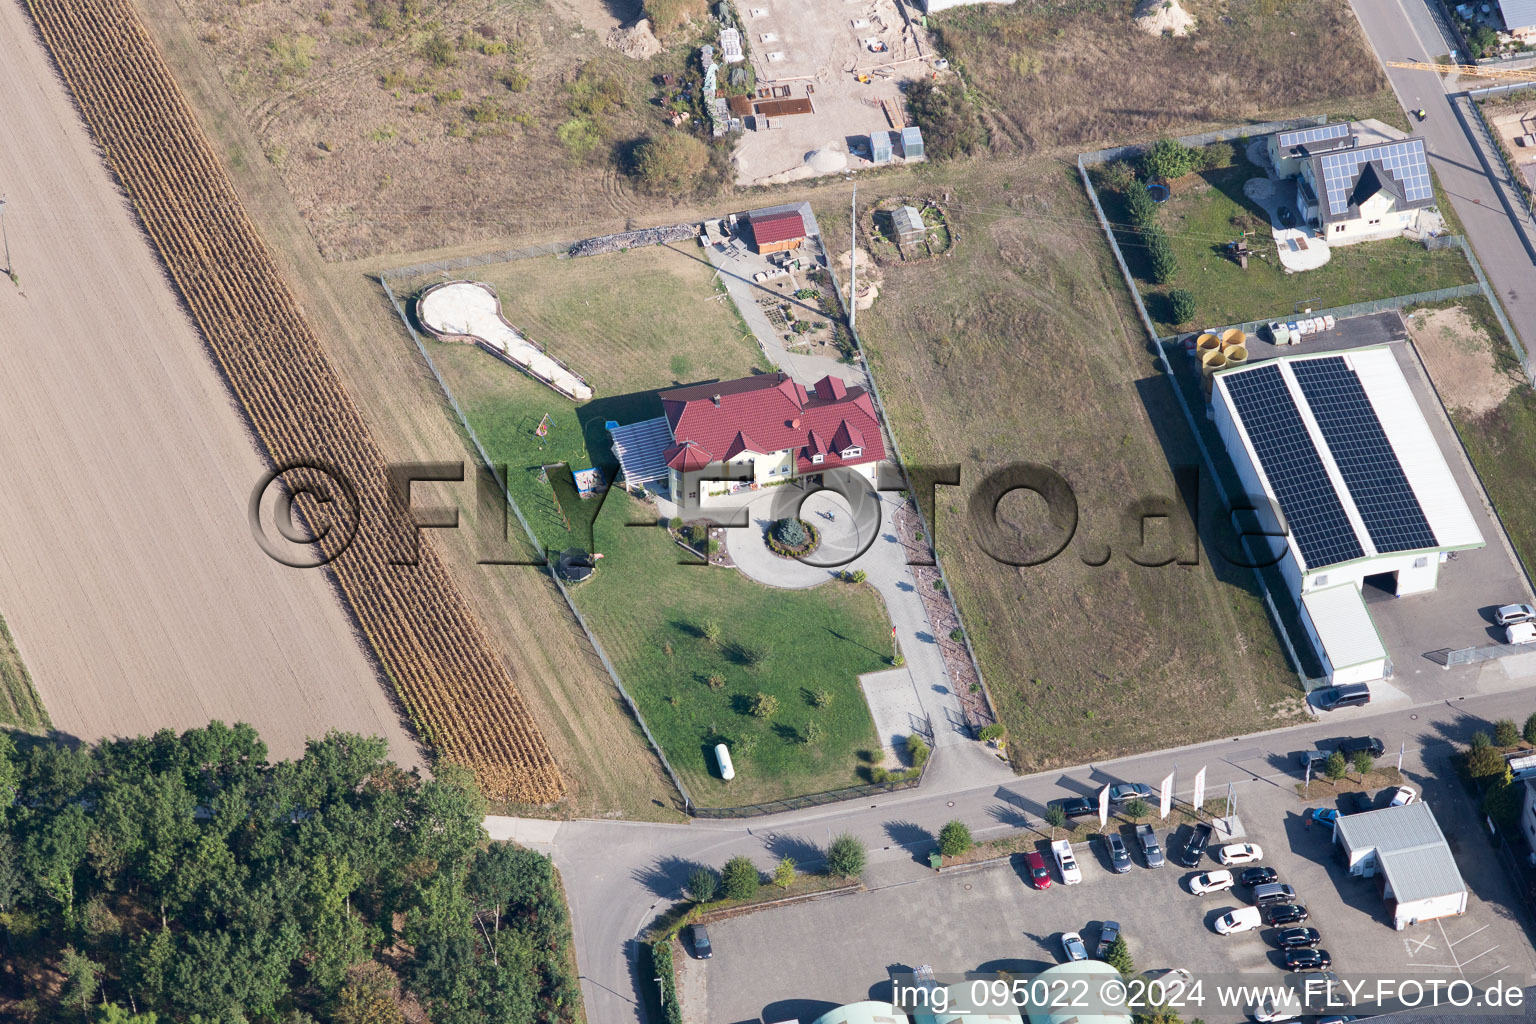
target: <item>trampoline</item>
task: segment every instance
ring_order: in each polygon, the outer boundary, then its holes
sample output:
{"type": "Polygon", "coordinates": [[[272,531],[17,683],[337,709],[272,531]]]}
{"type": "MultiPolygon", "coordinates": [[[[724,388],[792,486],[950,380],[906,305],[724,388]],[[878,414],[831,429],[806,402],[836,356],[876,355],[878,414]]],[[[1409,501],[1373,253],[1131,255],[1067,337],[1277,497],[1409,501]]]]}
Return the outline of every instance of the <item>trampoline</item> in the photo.
{"type": "Polygon", "coordinates": [[[570,582],[581,582],[591,577],[595,570],[594,561],[591,555],[583,549],[572,547],[560,553],[555,562],[554,571],[563,580],[570,582]]]}
{"type": "Polygon", "coordinates": [[[1150,183],[1145,187],[1148,193],[1153,202],[1159,204],[1166,201],[1170,198],[1171,192],[1167,185],[1160,183],[1150,183]]]}

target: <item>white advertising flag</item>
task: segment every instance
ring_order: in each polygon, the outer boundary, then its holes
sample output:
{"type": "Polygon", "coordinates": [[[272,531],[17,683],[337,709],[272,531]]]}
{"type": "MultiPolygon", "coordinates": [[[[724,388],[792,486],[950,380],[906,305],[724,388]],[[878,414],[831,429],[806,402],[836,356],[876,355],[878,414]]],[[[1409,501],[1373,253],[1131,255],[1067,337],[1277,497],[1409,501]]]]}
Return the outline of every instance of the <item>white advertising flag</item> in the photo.
{"type": "Polygon", "coordinates": [[[1202,809],[1205,799],[1206,775],[1206,767],[1202,766],[1194,778],[1192,801],[1193,807],[1197,813],[1202,809]]]}
{"type": "Polygon", "coordinates": [[[1098,801],[1099,809],[1099,817],[1101,829],[1107,827],[1107,820],[1109,812],[1109,786],[1107,785],[1100,790],[1098,801]]]}
{"type": "Polygon", "coordinates": [[[1160,819],[1166,819],[1171,812],[1172,802],[1172,793],[1175,773],[1171,772],[1162,780],[1160,788],[1160,798],[1159,815],[1160,819]]]}

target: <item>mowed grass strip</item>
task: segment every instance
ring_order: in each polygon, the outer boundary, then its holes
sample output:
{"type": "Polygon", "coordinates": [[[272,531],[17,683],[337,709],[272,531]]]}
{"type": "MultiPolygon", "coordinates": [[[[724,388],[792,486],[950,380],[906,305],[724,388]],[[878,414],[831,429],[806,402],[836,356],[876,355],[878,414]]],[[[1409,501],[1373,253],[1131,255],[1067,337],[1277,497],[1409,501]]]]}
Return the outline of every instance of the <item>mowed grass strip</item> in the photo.
{"type": "MultiPolygon", "coordinates": [[[[950,171],[951,217],[959,241],[951,259],[886,270],[880,298],[858,322],[905,458],[912,464],[961,463],[962,486],[938,489],[936,539],[997,709],[1011,735],[1009,750],[1019,769],[1035,770],[1250,731],[1299,718],[1301,694],[1247,572],[1212,555],[1215,491],[1202,481],[1205,526],[1198,565],[1145,568],[1126,558],[1122,520],[1129,503],[1142,496],[1177,495],[1169,465],[1200,466],[1200,458],[1171,390],[1150,355],[1085,197],[1057,161],[1043,160],[1005,168],[979,164],[950,171]],[[980,548],[966,519],[968,495],[985,472],[1015,461],[1049,464],[1072,483],[1079,511],[1076,539],[1056,560],[1030,569],[999,564],[980,548]],[[1101,568],[1084,564],[1086,548],[1108,543],[1116,552],[1101,568]]],[[[1020,492],[999,507],[1005,533],[1039,538],[1047,531],[1044,502],[1020,492]]]]}
{"type": "Polygon", "coordinates": [[[0,725],[8,725],[36,731],[51,728],[51,722],[5,620],[0,617],[0,725]]]}
{"type": "MultiPolygon", "coordinates": [[[[1233,145],[1238,154],[1232,166],[1188,175],[1172,183],[1173,196],[1158,208],[1158,222],[1168,234],[1178,262],[1177,274],[1165,285],[1152,285],[1140,236],[1127,226],[1116,234],[1133,273],[1138,276],[1149,313],[1162,334],[1173,334],[1180,325],[1173,322],[1167,292],[1184,288],[1196,296],[1198,314],[1185,329],[1283,317],[1297,312],[1298,304],[1320,310],[1380,298],[1430,291],[1474,282],[1473,271],[1459,248],[1427,252],[1422,245],[1402,238],[1332,247],[1329,262],[1320,268],[1288,275],[1280,263],[1266,212],[1242,194],[1245,181],[1264,173],[1246,159],[1241,145],[1233,145]],[[1265,258],[1251,257],[1245,270],[1224,253],[1224,246],[1249,231],[1248,246],[1265,258]]],[[[1121,196],[1110,189],[1098,190],[1111,222],[1126,224],[1121,196]]]]}
{"type": "Polygon", "coordinates": [[[837,584],[792,592],[763,587],[728,569],[681,564],[691,559],[658,524],[655,509],[615,491],[602,501],[561,494],[570,529],[538,467],[563,460],[578,468],[612,462],[605,420],[627,423],[662,413],[655,390],[696,380],[744,376],[762,366],[760,350],[726,298],[714,299],[713,269],[676,250],[656,247],[594,258],[528,260],[475,271],[473,276],[498,288],[505,318],[587,378],[598,396],[580,407],[474,346],[428,342],[431,355],[492,459],[507,462],[511,493],[549,550],[578,545],[605,554],[595,577],[571,590],[654,735],[696,801],[705,806],[732,806],[857,784],[860,752],[879,749],[873,724],[856,677],[888,667],[890,621],[873,589],[837,584]],[[738,776],[729,784],[719,780],[712,748],[718,741],[730,744],[738,776]],[[747,705],[759,692],[776,698],[779,709],[768,718],[753,717],[747,705]],[[833,696],[830,705],[816,709],[809,696],[820,689],[833,696]],[[721,627],[717,642],[702,636],[706,620],[721,627]],[[547,412],[552,429],[541,439],[534,430],[547,412]]]}

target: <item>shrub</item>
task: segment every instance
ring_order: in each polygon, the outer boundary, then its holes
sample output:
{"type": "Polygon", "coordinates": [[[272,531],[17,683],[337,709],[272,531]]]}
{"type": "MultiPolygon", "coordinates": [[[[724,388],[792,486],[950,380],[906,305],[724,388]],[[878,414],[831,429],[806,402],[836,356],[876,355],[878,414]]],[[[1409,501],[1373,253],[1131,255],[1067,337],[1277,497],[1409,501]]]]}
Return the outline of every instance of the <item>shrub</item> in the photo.
{"type": "Polygon", "coordinates": [[[1328,779],[1336,781],[1345,777],[1347,770],[1347,763],[1342,751],[1336,750],[1330,754],[1325,763],[1324,773],[1328,779]]]}
{"type": "Polygon", "coordinates": [[[780,859],[775,868],[773,876],[774,884],[783,889],[789,888],[797,878],[797,866],[795,861],[787,855],[780,859]]]}
{"type": "Polygon", "coordinates": [[[916,732],[906,738],[904,745],[913,766],[920,768],[925,764],[931,753],[931,749],[923,737],[916,732]]]}
{"type": "Polygon", "coordinates": [[[890,664],[894,667],[903,667],[905,663],[904,655],[898,653],[890,659],[890,664]]]}
{"type": "Polygon", "coordinates": [[[706,0],[645,0],[643,8],[655,32],[664,36],[684,27],[691,21],[701,20],[708,15],[708,5],[706,0]]]}
{"type": "Polygon", "coordinates": [[[1473,733],[1470,743],[1472,749],[1477,749],[1490,746],[1491,742],[1489,735],[1484,731],[1479,730],[1473,733]]]}
{"type": "Polygon", "coordinates": [[[1141,157],[1140,162],[1143,175],[1149,180],[1164,180],[1178,178],[1196,169],[1201,161],[1201,154],[1172,138],[1163,138],[1154,143],[1141,157]]]}
{"type": "Polygon", "coordinates": [[[1119,935],[1111,945],[1105,959],[1108,964],[1124,975],[1135,975],[1135,967],[1126,940],[1123,935],[1119,935]]]}
{"type": "Polygon", "coordinates": [[[1139,182],[1133,182],[1130,188],[1124,192],[1126,216],[1129,223],[1139,229],[1145,229],[1155,222],[1157,208],[1147,191],[1139,182]]]}
{"type": "Polygon", "coordinates": [[[571,156],[579,159],[589,154],[601,141],[601,131],[597,123],[590,118],[576,117],[561,124],[556,131],[557,138],[571,156]]]}
{"type": "Polygon", "coordinates": [[[719,673],[714,673],[708,676],[707,681],[708,686],[713,690],[719,690],[723,689],[726,681],[723,675],[719,673]]]}
{"type": "Polygon", "coordinates": [[[679,517],[673,516],[668,522],[669,529],[676,531],[681,529],[684,521],[679,517]]]}
{"type": "Polygon", "coordinates": [[[950,631],[949,635],[949,639],[956,643],[961,643],[964,638],[964,633],[962,629],[957,627],[950,631]]]}
{"type": "Polygon", "coordinates": [[[1103,165],[1099,173],[1100,180],[1105,187],[1122,192],[1126,191],[1136,184],[1135,171],[1131,164],[1123,160],[1117,160],[1103,165]]]}
{"type": "Polygon", "coordinates": [[[1374,759],[1369,752],[1363,750],[1358,752],[1354,755],[1353,762],[1353,766],[1357,774],[1363,777],[1374,768],[1374,759]]]}
{"type": "Polygon", "coordinates": [[[651,976],[659,979],[660,998],[663,1009],[664,1024],[682,1024],[682,1015],[679,1001],[677,997],[671,940],[664,938],[650,944],[653,970],[651,976]]]}
{"type": "Polygon", "coordinates": [[[985,145],[986,137],[974,104],[959,80],[950,80],[941,84],[925,78],[914,84],[907,93],[907,103],[916,124],[921,128],[926,155],[930,158],[947,159],[972,152],[985,145]]]}
{"type": "Polygon", "coordinates": [[[693,191],[701,174],[709,166],[709,152],[705,144],[696,137],[677,130],[668,130],[644,139],[634,150],[633,173],[641,187],[653,193],[685,193],[693,191]]]}
{"type": "Polygon", "coordinates": [[[1052,804],[1047,806],[1044,816],[1045,821],[1054,829],[1067,827],[1067,818],[1065,812],[1059,805],[1052,804]]]}
{"type": "Polygon", "coordinates": [[[776,539],[790,547],[801,547],[808,541],[809,537],[802,520],[791,517],[776,520],[771,528],[776,539]]]}
{"type": "Polygon", "coordinates": [[[1151,277],[1154,282],[1160,284],[1167,283],[1177,273],[1177,259],[1167,235],[1159,228],[1153,225],[1142,232],[1147,249],[1151,277]]]}
{"type": "Polygon", "coordinates": [[[1199,152],[1201,168],[1207,170],[1214,170],[1227,168],[1233,165],[1235,158],[1235,149],[1231,143],[1219,142],[1204,147],[1199,152]]]}
{"type": "MultiPolygon", "coordinates": [[[[867,579],[867,571],[861,569],[854,570],[845,574],[845,579],[852,583],[856,584],[865,582],[867,579]]],[[[1532,715],[1532,721],[1536,723],[1536,715],[1532,715]]]]}
{"type": "Polygon", "coordinates": [[[695,902],[704,903],[714,899],[719,887],[720,877],[712,868],[700,866],[690,874],[687,884],[687,890],[689,895],[695,902]]]}
{"type": "Polygon", "coordinates": [[[946,823],[940,831],[938,843],[939,852],[946,857],[960,856],[975,846],[971,830],[959,819],[946,823]]]}
{"type": "Polygon", "coordinates": [[[1168,294],[1172,319],[1175,324],[1184,324],[1193,320],[1197,312],[1197,300],[1193,293],[1184,289],[1173,289],[1168,294]]]}
{"type": "Polygon", "coordinates": [[[307,35],[301,34],[296,36],[283,36],[270,40],[267,45],[269,56],[275,61],[277,74],[281,76],[302,76],[310,70],[317,40],[307,35]]]}
{"type": "Polygon", "coordinates": [[[1004,739],[1006,735],[1006,727],[1001,723],[994,722],[982,728],[979,732],[979,737],[982,741],[987,742],[1004,739]]]}
{"type": "Polygon", "coordinates": [[[472,121],[479,124],[494,123],[500,119],[501,111],[498,105],[491,98],[487,97],[468,108],[468,112],[472,121]]]}
{"type": "Polygon", "coordinates": [[[850,833],[845,832],[834,838],[827,848],[826,861],[828,873],[846,878],[859,878],[865,869],[867,860],[867,851],[863,842],[850,833]]]}
{"type": "Polygon", "coordinates": [[[779,702],[777,698],[771,695],[759,692],[749,700],[749,709],[752,716],[761,719],[771,718],[779,709],[779,702]]]}
{"type": "Polygon", "coordinates": [[[738,855],[728,860],[722,872],[723,880],[723,892],[726,898],[737,900],[748,900],[755,895],[760,884],[760,873],[751,859],[743,855],[738,855]]]}
{"type": "Polygon", "coordinates": [[[705,640],[712,644],[718,644],[722,635],[722,630],[718,623],[713,620],[706,620],[700,628],[701,634],[705,640]]]}
{"type": "Polygon", "coordinates": [[[833,696],[830,691],[823,689],[819,689],[812,692],[811,697],[811,704],[818,709],[825,709],[831,706],[833,702],[833,696]]]}
{"type": "Polygon", "coordinates": [[[1532,713],[1525,721],[1522,731],[1522,737],[1528,743],[1536,745],[1536,713],[1532,713]]]}
{"type": "Polygon", "coordinates": [[[1495,748],[1486,745],[1472,748],[1466,758],[1466,767],[1469,776],[1474,779],[1485,778],[1499,775],[1507,770],[1505,759],[1495,748]]]}
{"type": "Polygon", "coordinates": [[[503,74],[499,79],[500,83],[509,91],[516,93],[525,91],[531,83],[530,76],[520,71],[514,70],[503,74]]]}
{"type": "Polygon", "coordinates": [[[1520,742],[1520,733],[1514,721],[1509,719],[1501,719],[1494,724],[1493,745],[1501,747],[1511,747],[1520,742]]]}
{"type": "Polygon", "coordinates": [[[444,68],[452,66],[456,60],[454,44],[439,32],[435,32],[422,44],[420,55],[435,67],[444,68]]]}
{"type": "Polygon", "coordinates": [[[1146,801],[1140,797],[1136,797],[1126,803],[1123,809],[1125,815],[1135,821],[1137,821],[1148,814],[1150,809],[1146,801]]]}

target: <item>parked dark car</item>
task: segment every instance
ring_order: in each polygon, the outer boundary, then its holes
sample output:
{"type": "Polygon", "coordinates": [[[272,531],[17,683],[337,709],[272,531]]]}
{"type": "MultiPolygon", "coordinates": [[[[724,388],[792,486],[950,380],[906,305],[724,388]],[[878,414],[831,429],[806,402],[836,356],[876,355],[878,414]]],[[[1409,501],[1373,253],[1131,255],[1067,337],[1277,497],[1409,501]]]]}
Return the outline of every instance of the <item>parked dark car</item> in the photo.
{"type": "Polygon", "coordinates": [[[1284,958],[1286,968],[1291,971],[1314,970],[1325,970],[1331,966],[1331,956],[1326,950],[1310,948],[1287,951],[1284,958]]]}
{"type": "Polygon", "coordinates": [[[1104,960],[1107,956],[1112,946],[1120,933],[1120,926],[1118,922],[1112,921],[1106,921],[1100,926],[1099,939],[1095,955],[1095,959],[1104,960]]]}
{"type": "Polygon", "coordinates": [[[1378,758],[1384,755],[1385,749],[1383,741],[1374,737],[1345,738],[1338,742],[1337,749],[1347,758],[1352,758],[1361,751],[1366,752],[1373,758],[1378,758]]]}
{"type": "Polygon", "coordinates": [[[1330,711],[1341,708],[1363,706],[1371,701],[1370,689],[1366,683],[1340,685],[1318,692],[1315,703],[1318,708],[1324,711],[1330,711]]]}
{"type": "Polygon", "coordinates": [[[1353,814],[1373,810],[1374,803],[1370,795],[1359,791],[1344,794],[1343,800],[1343,810],[1345,814],[1353,814]]]}
{"type": "Polygon", "coordinates": [[[1280,222],[1283,227],[1289,227],[1293,226],[1295,219],[1294,210],[1287,204],[1280,207],[1278,213],[1280,222]]]}
{"type": "Polygon", "coordinates": [[[1270,925],[1293,925],[1300,924],[1308,919],[1309,913],[1305,906],[1297,904],[1282,904],[1266,908],[1265,912],[1270,925]]]}
{"type": "Polygon", "coordinates": [[[1183,853],[1183,862],[1185,866],[1192,868],[1197,867],[1213,833],[1212,827],[1207,823],[1201,822],[1195,826],[1185,846],[1183,853]]]}
{"type": "Polygon", "coordinates": [[[1238,876],[1238,883],[1244,886],[1251,887],[1259,885],[1272,883],[1278,881],[1278,873],[1275,868],[1268,866],[1255,866],[1244,869],[1238,876]]]}
{"type": "Polygon", "coordinates": [[[1060,798],[1049,802],[1048,806],[1059,807],[1069,819],[1096,815],[1098,810],[1097,805],[1092,801],[1083,797],[1071,797],[1069,798],[1060,798]]]}
{"type": "Polygon", "coordinates": [[[1115,873],[1128,873],[1132,866],[1132,861],[1122,837],[1118,832],[1111,832],[1105,837],[1112,869],[1115,873]]]}
{"type": "Polygon", "coordinates": [[[1316,928],[1302,927],[1283,928],[1275,934],[1274,939],[1275,944],[1279,949],[1288,950],[1311,948],[1319,944],[1321,940],[1320,932],[1316,928]]]}
{"type": "Polygon", "coordinates": [[[691,939],[695,956],[700,959],[708,959],[712,957],[712,945],[705,925],[700,923],[691,925],[691,939]]]}

